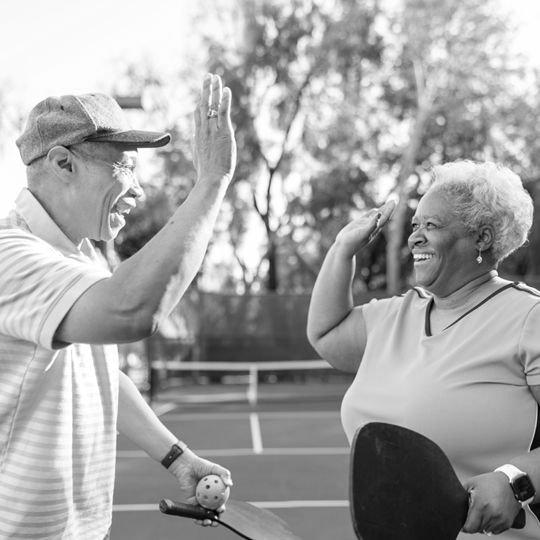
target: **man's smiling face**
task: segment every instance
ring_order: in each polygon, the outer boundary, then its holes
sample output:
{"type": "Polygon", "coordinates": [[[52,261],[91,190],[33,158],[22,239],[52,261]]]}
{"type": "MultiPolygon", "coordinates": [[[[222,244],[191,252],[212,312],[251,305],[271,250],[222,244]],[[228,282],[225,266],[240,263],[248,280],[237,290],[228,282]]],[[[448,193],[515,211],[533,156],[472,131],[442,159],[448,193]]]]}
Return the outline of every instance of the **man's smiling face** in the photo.
{"type": "Polygon", "coordinates": [[[137,149],[104,143],[93,143],[97,148],[89,155],[84,148],[71,147],[72,152],[82,161],[84,180],[80,182],[78,195],[82,204],[78,219],[82,237],[105,241],[114,239],[125,225],[125,217],[136,205],[143,193],[135,175],[138,156],[137,149]]]}

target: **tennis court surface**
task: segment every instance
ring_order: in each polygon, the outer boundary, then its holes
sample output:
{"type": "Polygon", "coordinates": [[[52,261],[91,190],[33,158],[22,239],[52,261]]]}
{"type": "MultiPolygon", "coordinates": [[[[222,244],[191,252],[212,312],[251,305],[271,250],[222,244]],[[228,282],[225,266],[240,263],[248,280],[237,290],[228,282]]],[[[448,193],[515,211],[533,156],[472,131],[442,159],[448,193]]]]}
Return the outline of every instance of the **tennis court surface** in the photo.
{"type": "MultiPolygon", "coordinates": [[[[178,388],[163,393],[153,405],[163,422],[199,455],[231,469],[234,483],[230,498],[249,502],[270,510],[286,521],[294,532],[305,540],[355,540],[348,503],[349,475],[349,447],[341,426],[339,408],[347,382],[319,384],[273,384],[268,390],[260,389],[258,403],[250,403],[232,388],[228,388],[228,398],[222,394],[223,389],[219,384],[206,388],[203,395],[190,395],[194,390],[178,388]]],[[[239,538],[224,527],[206,528],[196,525],[189,519],[163,515],[158,510],[158,502],[164,498],[183,501],[180,491],[171,475],[124,437],[119,436],[112,540],[226,540],[239,538]]]]}

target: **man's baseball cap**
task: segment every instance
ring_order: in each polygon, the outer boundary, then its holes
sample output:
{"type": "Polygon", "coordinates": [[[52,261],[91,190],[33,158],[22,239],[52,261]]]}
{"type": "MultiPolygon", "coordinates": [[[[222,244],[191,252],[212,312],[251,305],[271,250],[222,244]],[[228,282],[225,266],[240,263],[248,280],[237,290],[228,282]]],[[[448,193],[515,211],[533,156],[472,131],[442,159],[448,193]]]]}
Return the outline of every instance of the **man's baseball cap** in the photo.
{"type": "Polygon", "coordinates": [[[116,101],[108,95],[97,93],[81,95],[68,95],[47,98],[36,105],[31,111],[24,132],[16,141],[23,163],[27,165],[47,154],[54,146],[69,146],[87,141],[125,144],[136,147],[160,147],[168,144],[171,138],[170,133],[132,130],[122,110],[116,101]]]}

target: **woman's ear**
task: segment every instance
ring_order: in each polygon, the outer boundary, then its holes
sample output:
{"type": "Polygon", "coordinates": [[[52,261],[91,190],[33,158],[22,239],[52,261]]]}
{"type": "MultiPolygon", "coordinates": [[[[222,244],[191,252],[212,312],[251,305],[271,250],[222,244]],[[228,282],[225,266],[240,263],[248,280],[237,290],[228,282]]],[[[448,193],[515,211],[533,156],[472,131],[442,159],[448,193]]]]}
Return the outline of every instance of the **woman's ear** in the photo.
{"type": "Polygon", "coordinates": [[[494,235],[492,227],[488,225],[482,226],[479,230],[477,234],[477,249],[484,251],[488,250],[493,244],[494,239],[494,235]]]}
{"type": "Polygon", "coordinates": [[[55,175],[63,182],[70,182],[72,179],[74,171],[74,157],[68,148],[61,146],[56,146],[49,151],[46,159],[55,175]]]}

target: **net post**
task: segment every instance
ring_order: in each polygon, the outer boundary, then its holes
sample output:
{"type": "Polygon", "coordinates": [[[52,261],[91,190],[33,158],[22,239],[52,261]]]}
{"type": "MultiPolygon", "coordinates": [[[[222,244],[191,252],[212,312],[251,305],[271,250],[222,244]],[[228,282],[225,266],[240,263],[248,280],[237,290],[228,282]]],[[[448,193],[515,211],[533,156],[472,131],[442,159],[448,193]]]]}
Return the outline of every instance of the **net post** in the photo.
{"type": "Polygon", "coordinates": [[[250,364],[249,369],[249,380],[247,392],[247,398],[250,405],[256,405],[258,400],[258,369],[256,364],[250,364]]]}

